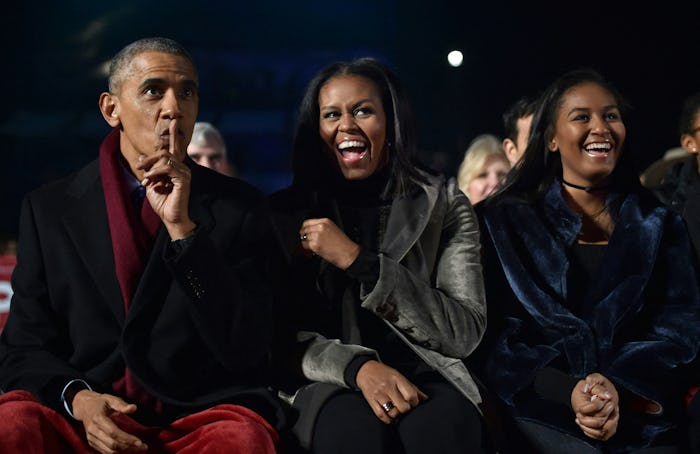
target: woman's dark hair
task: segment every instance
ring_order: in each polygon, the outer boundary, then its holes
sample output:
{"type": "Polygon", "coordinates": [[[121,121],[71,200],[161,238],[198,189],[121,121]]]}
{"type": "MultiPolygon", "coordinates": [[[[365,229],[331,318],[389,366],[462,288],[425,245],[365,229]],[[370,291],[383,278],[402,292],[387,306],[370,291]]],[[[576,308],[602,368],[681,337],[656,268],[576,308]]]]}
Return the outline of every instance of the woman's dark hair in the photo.
{"type": "Polygon", "coordinates": [[[692,135],[695,129],[694,125],[695,119],[700,113],[700,91],[686,98],[683,103],[679,123],[679,135],[681,136],[685,134],[692,135]]]}
{"type": "Polygon", "coordinates": [[[415,161],[415,147],[413,118],[409,103],[398,78],[389,68],[374,58],[365,57],[346,62],[336,62],[322,69],[308,84],[299,109],[292,154],[293,185],[310,189],[317,189],[327,184],[331,178],[336,178],[339,173],[336,162],[330,158],[321,139],[319,130],[320,114],[318,99],[321,88],[331,79],[338,76],[358,76],[366,78],[375,84],[379,90],[386,117],[386,137],[389,155],[390,182],[384,195],[396,195],[406,193],[414,181],[425,181],[417,171],[415,161]]]}
{"type": "MultiPolygon", "coordinates": [[[[510,172],[504,187],[486,201],[488,203],[509,196],[524,198],[530,202],[541,198],[555,179],[562,177],[561,153],[554,153],[549,150],[547,145],[553,134],[559,110],[564,96],[572,88],[585,83],[595,83],[610,92],[615,99],[623,119],[629,111],[629,106],[615,87],[598,72],[592,69],[584,68],[568,72],[556,79],[542,94],[537,103],[537,108],[533,116],[528,144],[520,163],[510,172]]],[[[610,178],[611,192],[627,193],[636,191],[641,187],[635,169],[632,155],[627,149],[620,158],[610,178]]]]}

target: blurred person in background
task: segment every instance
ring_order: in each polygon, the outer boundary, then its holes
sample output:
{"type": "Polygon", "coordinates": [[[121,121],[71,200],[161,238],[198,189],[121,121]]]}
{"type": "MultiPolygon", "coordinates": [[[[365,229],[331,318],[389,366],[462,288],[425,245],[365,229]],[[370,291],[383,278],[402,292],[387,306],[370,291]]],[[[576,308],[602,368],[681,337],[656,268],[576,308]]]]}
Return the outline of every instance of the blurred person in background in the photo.
{"type": "Polygon", "coordinates": [[[208,122],[196,122],[194,128],[191,140],[187,148],[187,154],[198,164],[207,167],[227,176],[238,176],[235,168],[229,161],[225,141],[221,133],[215,126],[208,122]]]}
{"type": "MultiPolygon", "coordinates": [[[[662,201],[683,217],[695,250],[696,270],[700,270],[697,264],[700,259],[700,112],[700,92],[696,92],[685,99],[683,103],[679,120],[679,139],[682,149],[687,153],[687,157],[672,165],[664,177],[662,186],[656,192],[662,201]]],[[[689,430],[691,446],[694,454],[700,453],[700,359],[694,363],[694,382],[686,397],[690,417],[689,430]]]]}
{"type": "Polygon", "coordinates": [[[661,200],[682,216],[688,228],[698,258],[700,258],[700,165],[700,91],[686,98],[683,105],[679,121],[679,139],[681,147],[686,152],[686,157],[673,163],[664,176],[661,187],[657,192],[661,200]]]}
{"type": "Polygon", "coordinates": [[[495,135],[485,134],[477,137],[471,142],[465,153],[464,158],[458,170],[457,179],[459,188],[466,194],[473,206],[490,195],[502,186],[511,167],[510,163],[504,151],[500,140],[495,135]]]}
{"type": "Polygon", "coordinates": [[[532,99],[528,97],[521,97],[508,108],[504,113],[502,117],[503,121],[505,136],[502,142],[503,148],[511,164],[511,167],[515,167],[525,151],[530,133],[530,127],[536,107],[536,99],[532,99]]]}

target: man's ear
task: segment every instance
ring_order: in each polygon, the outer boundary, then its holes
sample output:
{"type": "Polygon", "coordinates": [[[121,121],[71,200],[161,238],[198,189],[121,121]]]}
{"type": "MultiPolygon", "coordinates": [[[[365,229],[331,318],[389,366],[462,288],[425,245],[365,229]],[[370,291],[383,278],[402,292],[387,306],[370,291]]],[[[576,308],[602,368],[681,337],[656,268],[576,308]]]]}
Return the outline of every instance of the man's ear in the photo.
{"type": "Polygon", "coordinates": [[[687,153],[698,154],[698,144],[693,135],[687,134],[683,134],[680,139],[680,143],[687,153]]]}
{"type": "Polygon", "coordinates": [[[509,138],[505,138],[502,142],[502,146],[505,152],[506,156],[513,166],[517,160],[517,156],[518,152],[517,148],[514,142],[509,138]]]}
{"type": "Polygon", "coordinates": [[[119,99],[113,94],[104,92],[100,95],[99,102],[99,107],[103,117],[110,126],[114,128],[121,124],[119,117],[119,99]]]}

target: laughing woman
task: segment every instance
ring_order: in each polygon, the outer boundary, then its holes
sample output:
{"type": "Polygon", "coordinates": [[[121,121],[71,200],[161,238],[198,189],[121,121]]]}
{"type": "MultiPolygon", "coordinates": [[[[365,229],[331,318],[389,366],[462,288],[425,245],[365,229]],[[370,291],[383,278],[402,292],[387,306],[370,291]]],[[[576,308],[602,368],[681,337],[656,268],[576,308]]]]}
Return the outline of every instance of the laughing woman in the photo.
{"type": "Polygon", "coordinates": [[[486,327],[478,225],[468,201],[452,180],[447,181],[420,168],[413,162],[414,141],[407,102],[396,77],[383,63],[366,58],[327,66],[310,83],[302,102],[293,153],[293,186],[272,196],[276,224],[290,267],[296,318],[285,319],[299,329],[297,338],[303,348],[297,366],[304,387],[295,394],[293,405],[301,412],[296,431],[302,444],[317,453],[446,453],[481,452],[480,398],[475,384],[461,360],[474,351],[486,327]]]}
{"type": "Polygon", "coordinates": [[[640,187],[632,166],[633,153],[623,150],[626,134],[621,97],[597,72],[582,70],[564,74],[545,91],[533,121],[531,139],[520,166],[510,178],[505,187],[479,207],[478,214],[482,223],[486,293],[489,304],[489,328],[476,356],[480,359],[479,373],[504,410],[508,424],[521,439],[511,436],[507,440],[518,440],[510,452],[529,452],[525,446],[538,453],[641,452],[653,446],[655,453],[677,452],[683,389],[688,389],[683,369],[697,354],[700,343],[700,299],[691,259],[689,240],[680,217],[660,205],[640,187]]]}

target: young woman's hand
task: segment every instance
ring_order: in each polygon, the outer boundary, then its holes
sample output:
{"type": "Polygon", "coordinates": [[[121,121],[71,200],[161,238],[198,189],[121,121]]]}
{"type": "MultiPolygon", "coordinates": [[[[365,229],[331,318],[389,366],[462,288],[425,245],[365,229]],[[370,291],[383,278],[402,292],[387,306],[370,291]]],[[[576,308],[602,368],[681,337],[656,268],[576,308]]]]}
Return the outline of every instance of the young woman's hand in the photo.
{"type": "Polygon", "coordinates": [[[579,381],[572,391],[571,398],[571,404],[576,416],[576,422],[586,436],[599,440],[608,440],[616,433],[619,421],[619,395],[613,383],[599,373],[594,373],[579,381]]]}

